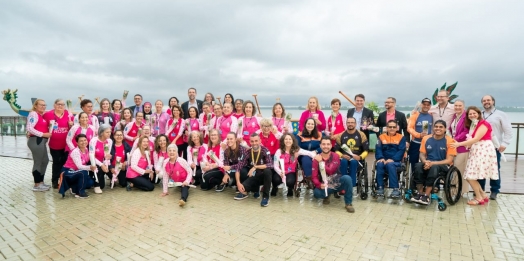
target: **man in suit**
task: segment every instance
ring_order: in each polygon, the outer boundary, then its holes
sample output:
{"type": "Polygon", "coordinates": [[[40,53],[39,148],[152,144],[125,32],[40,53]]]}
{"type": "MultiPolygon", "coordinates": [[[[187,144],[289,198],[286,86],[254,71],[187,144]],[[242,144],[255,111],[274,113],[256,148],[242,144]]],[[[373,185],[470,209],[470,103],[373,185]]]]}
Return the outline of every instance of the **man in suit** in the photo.
{"type": "Polygon", "coordinates": [[[135,105],[129,107],[129,108],[132,112],[134,117],[135,117],[137,112],[143,112],[142,102],[143,100],[142,95],[138,94],[137,93],[134,97],[134,99],[135,105]]]}
{"type": "Polygon", "coordinates": [[[197,92],[195,88],[193,87],[192,87],[188,89],[188,93],[189,101],[184,102],[181,106],[182,107],[184,119],[190,118],[189,117],[189,107],[193,107],[197,108],[198,112],[197,117],[202,113],[202,101],[196,99],[197,92]]]}
{"type": "Polygon", "coordinates": [[[369,135],[371,131],[366,127],[370,125],[375,125],[374,116],[373,111],[369,109],[364,107],[365,100],[365,96],[362,94],[357,94],[354,98],[355,104],[356,104],[355,108],[350,108],[347,113],[347,118],[351,117],[355,118],[357,123],[356,128],[357,130],[361,130],[366,136],[369,141],[369,135]],[[361,127],[366,126],[363,128],[361,127]]]}
{"type": "Polygon", "coordinates": [[[377,121],[376,126],[380,128],[380,132],[383,132],[384,126],[385,128],[390,120],[394,120],[397,124],[397,132],[404,135],[406,139],[406,147],[409,147],[410,135],[407,129],[408,126],[405,114],[395,109],[396,105],[396,99],[393,97],[388,97],[385,102],[385,109],[387,110],[379,114],[377,121]]]}

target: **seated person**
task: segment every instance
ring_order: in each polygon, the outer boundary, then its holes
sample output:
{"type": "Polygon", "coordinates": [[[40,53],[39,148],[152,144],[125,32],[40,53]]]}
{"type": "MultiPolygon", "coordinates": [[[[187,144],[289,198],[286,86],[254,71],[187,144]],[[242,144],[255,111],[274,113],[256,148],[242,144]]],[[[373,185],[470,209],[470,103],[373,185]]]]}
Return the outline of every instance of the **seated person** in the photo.
{"type": "Polygon", "coordinates": [[[345,208],[348,212],[353,213],[355,212],[353,205],[352,207],[353,192],[352,194],[353,189],[351,176],[345,175],[341,175],[339,170],[340,160],[338,153],[331,152],[332,145],[330,139],[326,137],[321,139],[321,153],[314,157],[312,169],[312,180],[315,186],[314,193],[314,197],[324,199],[322,204],[329,204],[330,200],[329,198],[330,194],[344,190],[347,192],[344,194],[345,208]],[[325,173],[327,177],[327,181],[322,178],[322,173],[319,166],[321,162],[325,163],[325,173]],[[327,193],[325,192],[327,187],[327,193]]]}
{"type": "Polygon", "coordinates": [[[178,156],[178,147],[174,144],[170,144],[167,148],[169,158],[165,160],[162,167],[163,177],[163,193],[160,195],[163,197],[168,195],[168,183],[170,179],[176,183],[174,184],[180,183],[181,191],[181,197],[179,201],[179,206],[182,207],[186,204],[189,192],[189,186],[192,179],[192,171],[187,161],[182,158],[178,156]]]}
{"type": "Polygon", "coordinates": [[[347,171],[349,163],[350,172],[349,175],[350,175],[354,186],[356,186],[356,182],[357,180],[356,175],[358,167],[360,161],[364,160],[368,153],[369,147],[369,143],[366,136],[363,132],[356,129],[356,121],[354,117],[348,117],[346,123],[346,130],[342,133],[332,136],[336,142],[335,151],[340,156],[340,171],[342,175],[348,175],[347,171]]]}
{"type": "Polygon", "coordinates": [[[401,162],[406,148],[405,137],[397,132],[397,122],[391,119],[387,124],[387,132],[380,135],[377,142],[375,150],[375,156],[377,161],[376,166],[376,180],[378,189],[376,194],[379,196],[384,196],[384,174],[386,169],[389,177],[389,187],[394,189],[390,196],[393,198],[399,198],[401,195],[399,188],[397,173],[397,168],[401,167],[401,162]]]}
{"type": "Polygon", "coordinates": [[[147,136],[143,136],[138,139],[138,147],[132,152],[130,161],[130,165],[127,169],[126,177],[128,182],[126,188],[129,192],[133,187],[146,191],[154,191],[154,185],[155,175],[152,166],[148,160],[147,156],[151,155],[150,154],[149,147],[149,140],[147,136]]]}
{"type": "Polygon", "coordinates": [[[247,173],[248,178],[242,183],[240,181],[240,174],[237,170],[236,175],[237,186],[239,193],[233,198],[237,200],[241,200],[248,197],[248,192],[250,191],[254,192],[255,199],[259,196],[260,186],[263,185],[263,197],[261,202],[261,206],[264,207],[268,206],[269,202],[269,191],[271,186],[273,162],[269,150],[261,145],[260,136],[256,133],[252,133],[250,136],[250,140],[251,148],[247,150],[245,155],[243,155],[242,160],[238,169],[242,169],[245,165],[249,168],[248,175],[247,173]]]}
{"type": "Polygon", "coordinates": [[[68,158],[62,169],[63,175],[60,181],[59,193],[65,196],[65,193],[70,187],[72,192],[76,198],[88,198],[89,196],[84,190],[91,187],[95,184],[89,176],[88,171],[94,171],[97,166],[88,165],[89,159],[89,152],[87,148],[88,142],[85,134],[78,134],[75,138],[77,145],[69,154],[68,158]]]}
{"type": "Polygon", "coordinates": [[[418,193],[418,195],[414,196],[411,201],[422,204],[428,205],[430,201],[429,195],[431,194],[433,184],[440,172],[444,172],[448,170],[448,165],[452,164],[454,156],[456,156],[456,149],[450,145],[455,142],[451,137],[446,135],[446,122],[442,120],[437,120],[433,125],[433,135],[429,136],[426,136],[422,139],[419,156],[421,161],[415,165],[414,175],[414,179],[418,193]],[[423,191],[424,186],[427,188],[423,191]]]}
{"type": "Polygon", "coordinates": [[[242,157],[247,154],[247,149],[239,144],[241,143],[237,139],[237,135],[233,132],[229,132],[226,137],[226,143],[227,147],[224,152],[224,164],[223,169],[229,174],[224,176],[222,181],[222,185],[227,185],[229,186],[236,185],[236,173],[240,173],[240,183],[243,183],[247,178],[247,174],[249,170],[246,166],[242,169],[238,168],[243,166],[241,166],[242,157]]]}
{"type": "MultiPolygon", "coordinates": [[[[308,151],[315,151],[320,152],[320,140],[322,136],[321,132],[317,128],[316,120],[312,118],[307,118],[302,129],[296,136],[297,141],[300,148],[308,151]]],[[[298,159],[304,173],[305,179],[307,183],[309,188],[312,189],[313,185],[311,181],[311,176],[312,158],[305,156],[299,156],[298,159]]]]}

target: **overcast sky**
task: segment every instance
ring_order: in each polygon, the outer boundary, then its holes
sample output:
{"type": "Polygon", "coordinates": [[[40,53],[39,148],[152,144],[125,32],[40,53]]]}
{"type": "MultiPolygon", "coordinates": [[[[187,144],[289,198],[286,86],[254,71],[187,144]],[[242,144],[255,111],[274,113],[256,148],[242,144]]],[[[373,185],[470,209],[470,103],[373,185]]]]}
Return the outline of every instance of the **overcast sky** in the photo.
{"type": "MultiPolygon", "coordinates": [[[[207,91],[222,97],[229,91],[237,98],[250,98],[257,93],[261,104],[272,105],[278,96],[287,105],[305,105],[309,96],[316,95],[324,105],[335,97],[343,99],[337,92],[342,89],[350,97],[363,92],[369,101],[383,102],[387,96],[395,96],[399,105],[414,105],[417,100],[430,95],[445,82],[449,83],[460,82],[455,92],[469,104],[477,104],[483,94],[494,94],[498,105],[523,106],[524,84],[524,58],[523,1],[287,1],[283,0],[235,1],[115,1],[37,1],[1,1],[0,18],[0,90],[18,88],[19,105],[29,109],[31,97],[45,98],[50,105],[56,97],[75,100],[77,96],[119,98],[125,88],[130,91],[127,104],[132,103],[132,95],[139,92],[148,101],[176,96],[182,101],[187,100],[187,87],[196,86],[200,100],[207,91]]],[[[1,101],[0,109],[8,109],[7,103],[1,101]]]]}

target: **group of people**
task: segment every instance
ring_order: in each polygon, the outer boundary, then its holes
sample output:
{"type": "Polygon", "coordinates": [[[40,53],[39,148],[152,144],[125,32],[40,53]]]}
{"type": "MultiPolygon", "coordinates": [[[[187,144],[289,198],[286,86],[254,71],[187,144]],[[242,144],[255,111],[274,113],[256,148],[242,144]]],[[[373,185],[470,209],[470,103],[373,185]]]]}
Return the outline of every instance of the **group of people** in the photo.
{"type": "Polygon", "coordinates": [[[378,135],[376,154],[378,193],[385,193],[384,174],[389,174],[388,187],[392,189],[391,197],[400,197],[395,170],[405,156],[406,147],[413,167],[418,194],[413,201],[427,205],[429,192],[436,172],[451,164],[457,165],[474,190],[476,196],[469,204],[483,204],[487,199],[480,180],[491,179],[491,198],[495,200],[499,187],[497,161],[511,139],[511,129],[507,130],[508,119],[504,113],[494,109],[494,98],[490,96],[483,97],[484,112],[473,106],[464,111],[464,101],[449,104],[446,92],[439,92],[439,104],[433,107],[428,99],[424,99],[408,121],[403,113],[395,110],[395,98],[389,97],[384,104],[386,109],[376,120],[372,110],[364,107],[365,97],[361,93],[355,96],[355,106],[346,113],[340,112],[341,100],[331,100],[331,113],[325,116],[316,97],[311,97],[299,121],[299,132],[294,134],[290,118],[282,104],[277,102],[272,108],[272,118],[262,118],[252,101],[235,100],[229,93],[224,96],[224,102],[216,102],[212,93],[207,93],[203,101],[196,99],[196,88],[188,88],[188,100],[180,105],[177,97],[170,97],[167,112],[161,100],[143,103],[143,97],[137,93],[134,97],[134,105],[127,108],[122,100],[101,99],[99,110],[93,110],[93,102],[87,99],[80,101],[81,112],[74,115],[66,109],[63,99],[55,100],[52,110],[46,110],[46,102],[40,98],[35,101],[27,120],[28,144],[33,156],[34,191],[46,191],[53,187],[63,195],[68,191],[80,198],[88,198],[87,189],[93,188],[94,193],[101,194],[106,186],[120,186],[130,190],[154,191],[155,183],[162,183],[162,196],[168,195],[168,187],[181,187],[179,205],[184,206],[188,199],[189,189],[200,186],[202,190],[222,191],[227,187],[235,187],[237,191],[234,200],[246,199],[251,191],[256,199],[262,194],[261,206],[268,206],[270,196],[276,196],[280,186],[288,197],[292,197],[298,181],[300,165],[304,182],[312,189],[315,197],[324,199],[324,204],[329,204],[331,194],[338,198],[343,195],[346,210],[351,213],[355,212],[352,202],[357,170],[369,153],[369,135],[378,135]],[[44,183],[44,177],[48,162],[47,146],[53,159],[51,186],[44,183]],[[501,141],[493,146],[491,133],[501,141]]]}

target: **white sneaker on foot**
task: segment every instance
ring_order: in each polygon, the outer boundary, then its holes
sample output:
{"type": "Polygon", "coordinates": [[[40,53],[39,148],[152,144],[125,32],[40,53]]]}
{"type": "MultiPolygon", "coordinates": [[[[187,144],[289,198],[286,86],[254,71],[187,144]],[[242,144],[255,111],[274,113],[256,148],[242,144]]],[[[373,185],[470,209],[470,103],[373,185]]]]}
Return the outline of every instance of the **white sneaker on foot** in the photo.
{"type": "Polygon", "coordinates": [[[98,194],[102,194],[103,192],[101,188],[99,187],[95,187],[94,190],[95,193],[98,194]]]}

